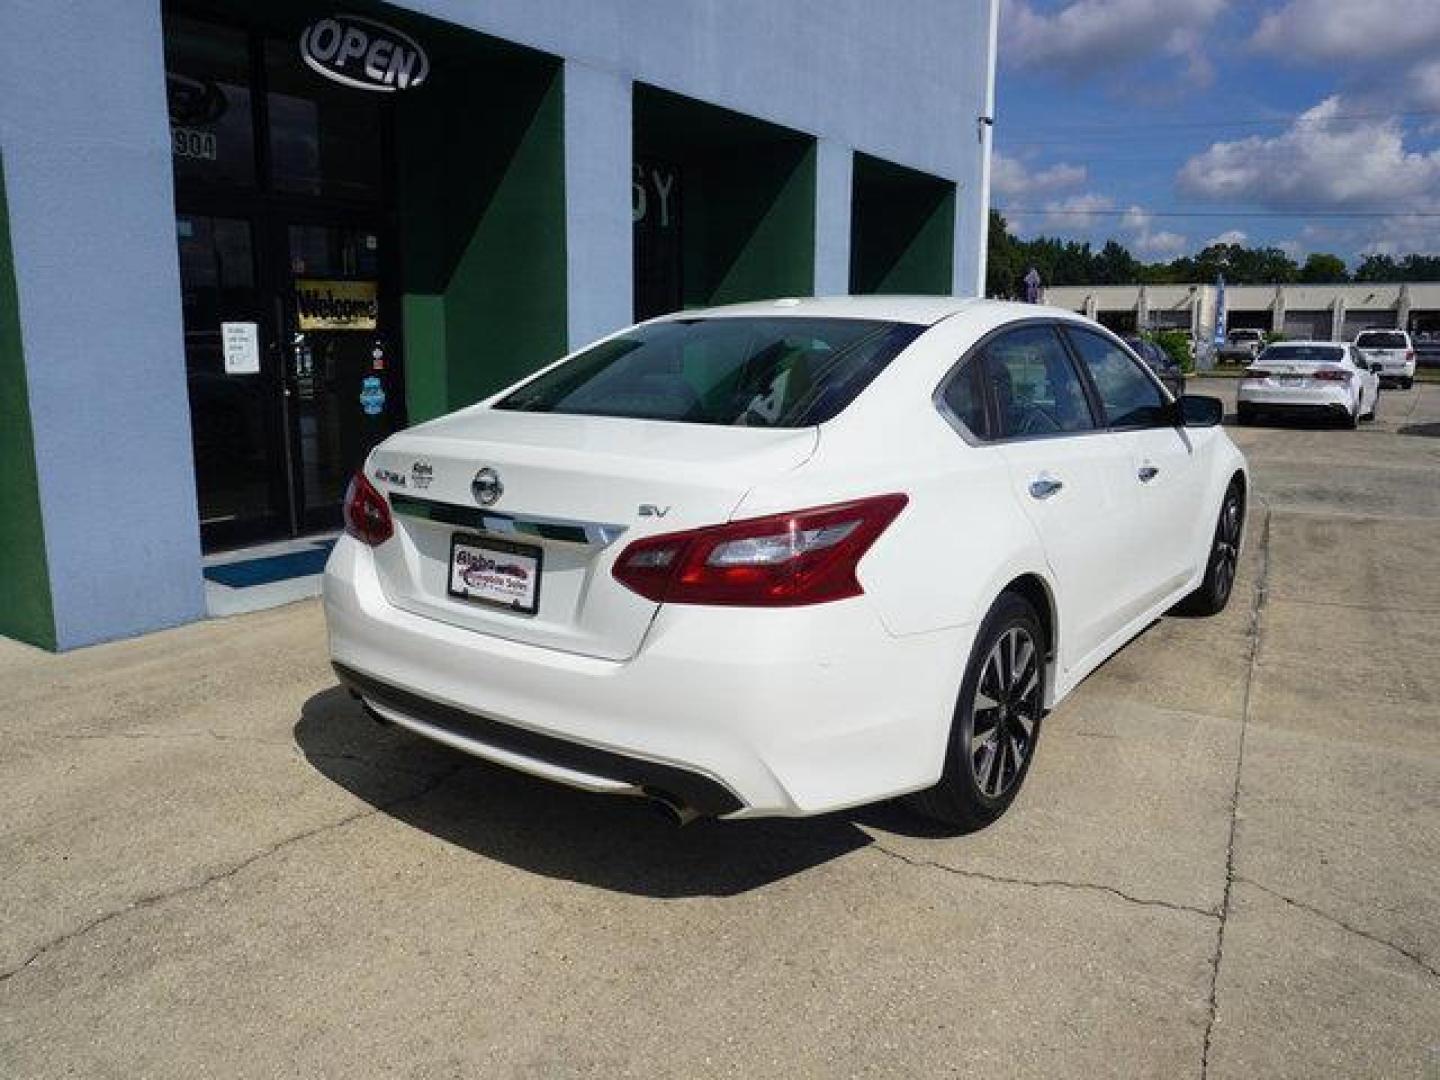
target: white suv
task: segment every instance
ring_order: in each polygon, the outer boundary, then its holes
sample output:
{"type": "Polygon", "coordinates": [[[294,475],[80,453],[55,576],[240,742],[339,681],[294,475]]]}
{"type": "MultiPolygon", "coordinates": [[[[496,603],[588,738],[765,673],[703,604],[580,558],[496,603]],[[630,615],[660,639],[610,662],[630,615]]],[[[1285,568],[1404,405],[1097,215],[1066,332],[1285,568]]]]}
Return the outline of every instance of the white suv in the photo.
{"type": "Polygon", "coordinates": [[[1393,380],[1406,390],[1413,385],[1416,366],[1416,355],[1410,335],[1406,331],[1395,329],[1367,329],[1358,334],[1354,343],[1374,371],[1384,380],[1393,380]]]}

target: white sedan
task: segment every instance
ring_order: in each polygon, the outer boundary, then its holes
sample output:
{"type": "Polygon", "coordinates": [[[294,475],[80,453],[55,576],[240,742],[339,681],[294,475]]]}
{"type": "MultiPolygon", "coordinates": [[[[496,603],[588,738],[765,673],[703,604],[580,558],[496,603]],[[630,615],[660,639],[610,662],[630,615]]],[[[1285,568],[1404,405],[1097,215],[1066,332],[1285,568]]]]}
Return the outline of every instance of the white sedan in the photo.
{"type": "Polygon", "coordinates": [[[650,796],[679,818],[814,814],[907,793],[931,816],[972,828],[1001,815],[1033,763],[1043,716],[1101,662],[1176,603],[1210,614],[1225,607],[1235,576],[1249,489],[1245,461],[1221,428],[1217,399],[1169,396],[1152,374],[1107,330],[1064,310],[980,300],[874,297],[756,303],[673,315],[624,330],[475,405],[393,436],[373,451],[346,498],[347,530],[325,568],[325,608],[335,671],[374,716],[473,755],[588,790],[650,796]]]}
{"type": "Polygon", "coordinates": [[[1333,416],[1353,428],[1362,420],[1374,420],[1380,392],[1378,373],[1353,344],[1316,341],[1288,341],[1270,345],[1242,376],[1237,392],[1237,415],[1240,423],[1250,423],[1262,415],[1290,415],[1333,416]]]}

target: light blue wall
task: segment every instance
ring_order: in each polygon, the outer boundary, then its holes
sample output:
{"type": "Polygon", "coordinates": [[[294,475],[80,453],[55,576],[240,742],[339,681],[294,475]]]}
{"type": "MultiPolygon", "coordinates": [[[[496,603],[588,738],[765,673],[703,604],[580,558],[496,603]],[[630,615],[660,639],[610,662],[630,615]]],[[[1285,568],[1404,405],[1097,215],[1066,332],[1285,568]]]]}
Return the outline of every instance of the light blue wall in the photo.
{"type": "Polygon", "coordinates": [[[955,290],[973,293],[979,284],[985,227],[983,145],[977,134],[977,118],[987,111],[997,0],[485,0],[408,0],[402,6],[617,74],[796,129],[958,183],[955,290]]]}
{"type": "Polygon", "coordinates": [[[816,169],[816,226],[815,291],[816,295],[842,295],[850,292],[851,228],[854,154],[849,147],[829,139],[820,139],[817,144],[816,169]]]}
{"type": "Polygon", "coordinates": [[[184,360],[159,5],[151,0],[5,0],[0,5],[0,132],[40,496],[58,647],[67,648],[192,620],[204,612],[184,360]]]}
{"type": "Polygon", "coordinates": [[[577,61],[567,61],[564,66],[565,164],[568,343],[572,350],[633,322],[633,276],[631,269],[634,239],[631,204],[632,124],[631,83],[617,73],[597,69],[577,61]]]}

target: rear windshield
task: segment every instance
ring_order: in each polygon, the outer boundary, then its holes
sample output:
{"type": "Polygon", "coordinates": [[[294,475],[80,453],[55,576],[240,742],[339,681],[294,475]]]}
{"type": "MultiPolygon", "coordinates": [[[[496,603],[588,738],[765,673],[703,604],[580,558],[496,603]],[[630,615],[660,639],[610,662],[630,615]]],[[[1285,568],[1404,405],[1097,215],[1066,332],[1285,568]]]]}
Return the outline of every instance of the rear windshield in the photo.
{"type": "Polygon", "coordinates": [[[1356,345],[1362,348],[1381,349],[1403,349],[1407,347],[1406,339],[1403,333],[1390,331],[1392,332],[1363,332],[1356,338],[1356,345]]]}
{"type": "Polygon", "coordinates": [[[798,317],[770,318],[729,317],[668,321],[638,327],[583,352],[520,387],[495,405],[500,409],[676,421],[717,425],[785,428],[811,426],[832,418],[849,405],[900,352],[925,330],[922,326],[882,321],[798,317]]]}
{"type": "Polygon", "coordinates": [[[1337,346],[1309,345],[1273,345],[1264,351],[1256,362],[1262,364],[1268,361],[1276,363],[1341,363],[1344,358],[1344,348],[1337,346]]]}

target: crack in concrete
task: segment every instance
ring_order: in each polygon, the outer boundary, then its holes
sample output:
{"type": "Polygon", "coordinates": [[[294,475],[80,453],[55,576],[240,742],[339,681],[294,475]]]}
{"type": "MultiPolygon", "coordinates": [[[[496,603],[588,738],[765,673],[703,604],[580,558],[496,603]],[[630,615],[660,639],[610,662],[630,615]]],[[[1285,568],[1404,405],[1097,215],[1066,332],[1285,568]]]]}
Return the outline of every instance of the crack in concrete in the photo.
{"type": "Polygon", "coordinates": [[[86,732],[47,734],[41,737],[63,740],[144,740],[207,739],[223,742],[233,742],[282,748],[296,752],[305,759],[311,761],[343,761],[357,763],[374,769],[425,779],[433,774],[427,771],[407,768],[345,752],[331,752],[302,750],[291,740],[227,734],[208,729],[201,731],[146,732],[86,732]]]}
{"type": "Polygon", "coordinates": [[[233,877],[249,867],[303,841],[388,811],[400,805],[426,797],[459,773],[473,767],[470,763],[462,762],[440,774],[432,774],[432,781],[418,790],[382,803],[375,804],[334,821],[295,834],[267,846],[227,868],[209,875],[198,881],[192,881],[134,899],[123,906],[102,914],[80,926],[57,936],[37,947],[25,960],[0,974],[0,985],[4,984],[48,953],[99,928],[129,913],[149,909],[177,897],[200,892],[219,882],[233,877]]]}
{"type": "Polygon", "coordinates": [[[1409,960],[1433,977],[1440,979],[1440,969],[1426,960],[1418,954],[1376,934],[1353,925],[1331,914],[1302,901],[1297,900],[1247,877],[1237,877],[1235,882],[1250,886],[1300,910],[1304,911],[1356,936],[1392,951],[1409,960]]]}
{"type": "Polygon", "coordinates": [[[1055,888],[1107,894],[1137,906],[1156,907],[1197,916],[1207,919],[1219,919],[1219,911],[1157,899],[1139,897],[1112,886],[1097,883],[1059,879],[1036,879],[1005,876],[976,870],[964,869],[932,860],[915,858],[875,841],[865,849],[875,851],[913,867],[939,870],[957,876],[998,884],[1013,885],[1041,889],[1055,888]]]}
{"type": "Polygon", "coordinates": [[[1264,520],[1260,540],[1259,563],[1252,604],[1249,630],[1250,648],[1238,740],[1237,755],[1230,807],[1230,820],[1226,849],[1225,880],[1217,927],[1216,945],[1211,960],[1211,972],[1207,1016],[1202,1049],[1201,1079],[1208,1077],[1213,1036],[1218,1013],[1218,985],[1235,875],[1234,870],[1235,846],[1245,744],[1250,714],[1253,683],[1260,649],[1262,613],[1267,599],[1268,587],[1272,513],[1268,503],[1256,496],[1255,502],[1264,507],[1264,520]]]}
{"type": "Polygon", "coordinates": [[[294,746],[291,740],[261,738],[253,736],[224,734],[210,729],[199,731],[179,731],[161,732],[139,731],[49,733],[45,737],[61,740],[156,740],[193,738],[229,742],[239,742],[262,745],[283,746],[294,746]]]}

